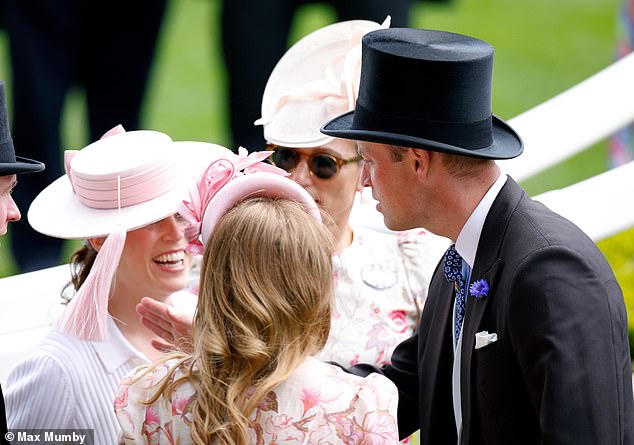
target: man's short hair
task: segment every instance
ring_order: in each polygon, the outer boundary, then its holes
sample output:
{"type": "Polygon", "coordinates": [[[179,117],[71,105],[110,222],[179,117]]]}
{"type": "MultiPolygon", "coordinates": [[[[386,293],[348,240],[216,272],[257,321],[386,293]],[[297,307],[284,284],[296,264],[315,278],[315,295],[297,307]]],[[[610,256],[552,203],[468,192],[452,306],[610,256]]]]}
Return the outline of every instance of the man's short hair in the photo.
{"type": "Polygon", "coordinates": [[[484,167],[489,165],[494,162],[493,160],[477,158],[453,154],[441,153],[441,161],[450,174],[458,178],[467,178],[477,176],[484,167]]]}
{"type": "MultiPolygon", "coordinates": [[[[459,178],[465,178],[477,176],[483,167],[487,166],[494,161],[487,159],[483,159],[447,153],[439,152],[441,156],[441,161],[450,174],[459,178]]],[[[394,162],[401,162],[404,158],[404,153],[409,149],[405,147],[394,145],[388,145],[391,159],[394,162]]]]}
{"type": "Polygon", "coordinates": [[[389,150],[390,152],[390,156],[393,162],[400,162],[402,161],[404,157],[404,153],[409,149],[407,148],[395,145],[388,145],[389,150]]]}

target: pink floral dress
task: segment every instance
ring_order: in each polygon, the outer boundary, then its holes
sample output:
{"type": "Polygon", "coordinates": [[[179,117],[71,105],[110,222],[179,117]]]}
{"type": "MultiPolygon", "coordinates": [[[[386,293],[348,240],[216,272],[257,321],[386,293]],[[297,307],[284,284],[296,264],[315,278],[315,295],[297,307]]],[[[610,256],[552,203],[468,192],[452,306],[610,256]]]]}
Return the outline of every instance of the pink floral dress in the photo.
{"type": "MultiPolygon", "coordinates": [[[[364,378],[347,373],[336,367],[322,362],[314,358],[309,358],[295,370],[289,379],[268,394],[251,415],[251,444],[350,444],[385,445],[399,443],[396,419],[397,401],[397,390],[393,383],[381,375],[372,374],[364,378]]],[[[168,398],[161,396],[151,405],[142,404],[154,394],[157,383],[162,382],[175,362],[167,362],[135,382],[139,374],[138,369],[129,374],[122,382],[115,403],[115,414],[122,428],[124,443],[165,444],[192,444],[190,429],[192,421],[191,404],[195,396],[194,386],[189,382],[180,384],[168,398]]],[[[185,375],[179,368],[171,377],[175,379],[185,375]]]]}
{"type": "Polygon", "coordinates": [[[434,235],[422,229],[416,229],[395,234],[381,233],[373,230],[355,227],[352,244],[334,257],[335,300],[332,311],[331,328],[327,343],[318,356],[321,360],[334,362],[347,367],[360,363],[366,363],[378,366],[389,363],[393,350],[398,344],[411,336],[417,324],[427,293],[428,286],[435,268],[448,246],[447,240],[434,235]]]}

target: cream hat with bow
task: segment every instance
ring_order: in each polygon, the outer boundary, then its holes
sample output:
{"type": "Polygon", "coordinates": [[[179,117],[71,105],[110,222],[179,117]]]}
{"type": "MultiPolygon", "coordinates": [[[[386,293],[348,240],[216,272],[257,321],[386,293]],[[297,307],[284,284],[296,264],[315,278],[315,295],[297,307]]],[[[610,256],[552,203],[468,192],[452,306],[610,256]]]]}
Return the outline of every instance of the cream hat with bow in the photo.
{"type": "Polygon", "coordinates": [[[264,137],[268,143],[293,148],[308,148],[321,146],[330,142],[333,138],[320,133],[321,126],[334,117],[354,109],[359,87],[361,56],[361,38],[370,31],[389,27],[390,17],[381,24],[365,20],[355,20],[339,22],[322,28],[307,35],[293,45],[282,57],[273,70],[266,85],[262,101],[262,116],[254,125],[264,125],[264,137]]]}

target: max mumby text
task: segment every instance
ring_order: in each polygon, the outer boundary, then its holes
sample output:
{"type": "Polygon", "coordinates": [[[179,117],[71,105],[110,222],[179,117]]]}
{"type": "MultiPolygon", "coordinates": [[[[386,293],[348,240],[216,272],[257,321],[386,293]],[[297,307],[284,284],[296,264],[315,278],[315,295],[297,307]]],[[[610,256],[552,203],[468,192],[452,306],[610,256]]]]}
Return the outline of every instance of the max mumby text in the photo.
{"type": "Polygon", "coordinates": [[[58,430],[52,429],[50,430],[10,430],[5,435],[5,439],[14,445],[25,444],[38,444],[49,445],[66,444],[89,445],[93,444],[93,430],[58,430]]]}

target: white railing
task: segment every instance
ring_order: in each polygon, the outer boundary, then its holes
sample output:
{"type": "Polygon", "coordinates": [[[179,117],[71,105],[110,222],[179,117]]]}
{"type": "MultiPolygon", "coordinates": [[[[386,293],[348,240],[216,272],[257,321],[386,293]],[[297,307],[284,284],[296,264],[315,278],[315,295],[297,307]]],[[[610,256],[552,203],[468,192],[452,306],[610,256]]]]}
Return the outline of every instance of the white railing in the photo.
{"type": "Polygon", "coordinates": [[[521,181],[546,169],[593,145],[634,121],[634,52],[616,62],[603,70],[553,98],[509,120],[509,124],[520,134],[524,142],[524,153],[517,158],[500,162],[501,167],[516,180],[521,181]]]}

